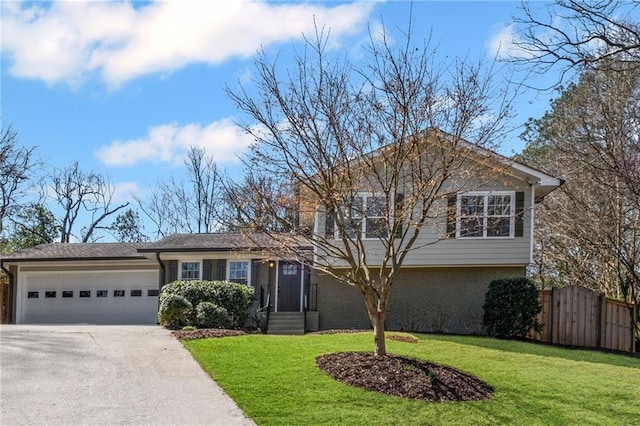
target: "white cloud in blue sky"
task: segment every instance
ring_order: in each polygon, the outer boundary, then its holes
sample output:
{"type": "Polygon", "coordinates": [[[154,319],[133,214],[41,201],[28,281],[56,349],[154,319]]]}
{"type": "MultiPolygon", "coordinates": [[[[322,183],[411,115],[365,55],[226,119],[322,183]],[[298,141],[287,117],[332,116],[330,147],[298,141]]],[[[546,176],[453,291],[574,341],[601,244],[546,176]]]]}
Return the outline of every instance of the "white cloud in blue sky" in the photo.
{"type": "MultiPolygon", "coordinates": [[[[253,91],[255,53],[263,48],[269,59],[277,59],[279,72],[296,65],[290,60],[294,49],[302,50],[302,36],[314,34],[314,22],[331,33],[330,46],[337,54],[355,62],[362,58],[371,36],[379,39],[383,25],[392,41],[408,28],[410,15],[413,20],[412,32],[418,45],[427,38],[440,51],[433,61],[437,63],[445,58],[493,56],[497,45],[503,50],[512,36],[509,24],[520,2],[498,1],[372,1],[296,0],[250,1],[246,0],[90,1],[0,1],[2,105],[2,124],[12,124],[24,146],[36,146],[46,166],[42,173],[79,161],[83,169],[105,172],[111,176],[117,200],[127,201],[131,192],[140,193],[173,175],[181,178],[186,150],[191,146],[200,146],[231,175],[241,177],[244,165],[237,159],[254,140],[232,123],[247,120],[225,93],[225,86],[235,87],[238,82],[253,91]]],[[[547,103],[545,99],[521,99],[522,123],[547,103]]],[[[515,136],[504,152],[519,148],[520,143],[515,136]]]]}
{"type": "Polygon", "coordinates": [[[167,163],[182,164],[186,151],[193,146],[201,147],[214,156],[215,161],[221,164],[238,162],[237,153],[244,151],[252,143],[252,138],[244,132],[229,119],[222,119],[203,126],[193,123],[184,126],[180,126],[174,123],[155,126],[149,129],[146,136],[139,139],[116,141],[99,149],[96,155],[105,165],[111,167],[132,166],[142,161],[146,161],[154,163],[167,163]]]}
{"type": "Polygon", "coordinates": [[[328,3],[272,3],[244,0],[228,1],[172,1],[144,4],[139,7],[127,2],[101,2],[7,3],[2,6],[3,52],[9,54],[10,72],[13,76],[41,80],[51,84],[63,82],[78,87],[90,74],[97,73],[109,87],[116,88],[133,79],[152,73],[169,73],[193,63],[219,64],[233,57],[246,58],[252,56],[260,47],[300,39],[302,34],[313,32],[313,16],[319,23],[328,23],[334,37],[351,32],[366,21],[373,6],[374,2],[361,2],[348,4],[328,3]]]}

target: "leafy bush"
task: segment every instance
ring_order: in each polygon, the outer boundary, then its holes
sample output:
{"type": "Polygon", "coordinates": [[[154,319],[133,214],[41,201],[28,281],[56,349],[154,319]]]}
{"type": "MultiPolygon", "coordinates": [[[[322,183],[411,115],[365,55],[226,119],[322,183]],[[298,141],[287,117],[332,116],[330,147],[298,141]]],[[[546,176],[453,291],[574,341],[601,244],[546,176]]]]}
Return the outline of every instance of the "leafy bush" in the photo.
{"type": "Polygon", "coordinates": [[[524,337],[530,329],[540,330],[541,326],[535,317],[541,311],[541,306],[538,300],[538,292],[534,283],[526,278],[497,279],[490,283],[483,307],[484,311],[483,320],[483,325],[488,334],[495,337],[503,338],[524,337]]]}
{"type": "Polygon", "coordinates": [[[158,314],[158,319],[161,324],[169,328],[179,328],[186,325],[190,325],[190,315],[193,309],[193,305],[185,298],[177,294],[168,294],[162,297],[158,314]]]}
{"type": "Polygon", "coordinates": [[[247,312],[252,301],[253,289],[244,285],[223,281],[175,281],[164,286],[160,296],[161,306],[164,299],[172,295],[180,296],[186,299],[196,310],[191,310],[187,320],[189,325],[193,325],[198,324],[197,311],[197,307],[204,302],[210,302],[217,306],[226,310],[228,319],[227,325],[234,328],[241,327],[245,324],[247,317],[247,312]]]}
{"type": "Polygon", "coordinates": [[[197,325],[206,328],[228,328],[229,318],[228,313],[226,309],[211,302],[201,302],[196,309],[196,313],[197,325]]]}

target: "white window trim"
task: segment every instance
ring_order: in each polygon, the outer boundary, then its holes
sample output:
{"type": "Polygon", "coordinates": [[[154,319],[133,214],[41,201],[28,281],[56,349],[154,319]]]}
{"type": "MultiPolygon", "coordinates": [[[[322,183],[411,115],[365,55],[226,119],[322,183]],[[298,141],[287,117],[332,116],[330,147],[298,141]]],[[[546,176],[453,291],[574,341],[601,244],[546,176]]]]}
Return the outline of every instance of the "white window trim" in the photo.
{"type": "Polygon", "coordinates": [[[457,193],[456,210],[456,237],[465,240],[490,240],[511,239],[515,239],[515,191],[470,191],[472,192],[457,193]],[[509,236],[487,236],[487,228],[486,224],[488,203],[486,202],[489,195],[510,195],[510,213],[509,217],[510,221],[509,230],[509,236]],[[472,237],[460,235],[461,221],[461,198],[464,196],[481,196],[485,197],[484,210],[482,217],[483,223],[483,236],[472,237]]]}
{"type": "Polygon", "coordinates": [[[203,265],[202,264],[202,260],[180,260],[178,266],[178,279],[180,280],[184,280],[193,281],[202,280],[202,273],[203,273],[202,269],[203,265]],[[184,278],[182,275],[182,267],[183,263],[199,263],[198,278],[184,278]]]}
{"type": "Polygon", "coordinates": [[[230,282],[233,282],[230,277],[231,271],[231,263],[238,262],[248,263],[247,264],[247,282],[246,286],[251,288],[253,287],[251,283],[252,261],[247,259],[227,259],[226,270],[226,280],[230,282]]]}
{"type": "MultiPolygon", "coordinates": [[[[380,237],[366,237],[366,229],[367,219],[387,219],[383,216],[375,216],[369,217],[364,214],[361,219],[359,236],[363,240],[380,240],[380,237]]],[[[359,192],[355,194],[355,197],[361,197],[363,200],[363,207],[365,207],[367,198],[379,198],[377,197],[387,198],[384,194],[380,193],[370,192],[359,192]]],[[[334,239],[340,239],[340,234],[338,226],[334,225],[334,239]]],[[[393,205],[389,205],[389,214],[391,218],[393,215],[393,205]]],[[[389,200],[386,201],[389,203],[389,200]]]]}

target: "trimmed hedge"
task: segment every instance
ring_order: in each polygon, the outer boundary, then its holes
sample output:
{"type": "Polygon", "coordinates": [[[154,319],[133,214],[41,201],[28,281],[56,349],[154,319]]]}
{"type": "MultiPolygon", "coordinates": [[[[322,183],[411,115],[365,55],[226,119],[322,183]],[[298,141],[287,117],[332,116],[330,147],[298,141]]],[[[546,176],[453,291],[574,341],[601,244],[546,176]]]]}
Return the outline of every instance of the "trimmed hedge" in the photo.
{"type": "Polygon", "coordinates": [[[533,281],[526,278],[509,278],[492,281],[486,294],[484,306],[483,325],[489,335],[500,338],[524,337],[531,329],[540,330],[541,326],[535,317],[542,308],[538,299],[538,291],[533,281]]]}
{"type": "Polygon", "coordinates": [[[196,309],[196,314],[197,326],[205,328],[228,328],[229,318],[227,310],[211,302],[201,302],[196,309]]]}
{"type": "MultiPolygon", "coordinates": [[[[198,325],[198,306],[203,303],[210,303],[226,311],[227,320],[224,326],[232,328],[239,328],[245,325],[247,317],[247,312],[252,302],[253,289],[241,284],[224,281],[193,281],[174,281],[164,286],[160,295],[160,310],[158,317],[161,324],[170,327],[169,323],[164,323],[163,302],[172,296],[179,296],[185,299],[191,304],[191,308],[187,314],[187,324],[181,325],[198,325]]],[[[214,314],[215,309],[203,306],[201,315],[209,320],[214,317],[221,318],[222,314],[221,309],[214,314]]]]}
{"type": "Polygon", "coordinates": [[[189,316],[193,309],[193,305],[183,296],[176,294],[167,294],[161,299],[158,316],[158,319],[161,324],[170,328],[179,328],[190,324],[189,316]]]}

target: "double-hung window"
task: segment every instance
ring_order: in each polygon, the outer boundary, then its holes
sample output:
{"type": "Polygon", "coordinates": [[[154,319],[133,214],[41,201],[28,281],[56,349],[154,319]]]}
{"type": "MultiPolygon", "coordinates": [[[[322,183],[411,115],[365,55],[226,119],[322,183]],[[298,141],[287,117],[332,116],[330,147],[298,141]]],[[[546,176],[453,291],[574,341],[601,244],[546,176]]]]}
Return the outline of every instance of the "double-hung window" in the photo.
{"type": "Polygon", "coordinates": [[[383,238],[388,235],[387,216],[388,204],[386,198],[382,195],[367,193],[360,193],[352,199],[351,205],[345,211],[345,230],[350,237],[355,237],[357,232],[363,238],[375,239],[373,238],[383,238]]]}
{"type": "Polygon", "coordinates": [[[514,236],[514,228],[515,221],[514,212],[515,192],[471,192],[458,195],[458,201],[457,206],[458,210],[457,237],[464,238],[508,238],[514,236]]]}
{"type": "Polygon", "coordinates": [[[183,261],[180,265],[180,280],[199,280],[201,277],[201,261],[183,261]]]}
{"type": "Polygon", "coordinates": [[[229,261],[228,266],[228,280],[240,284],[249,285],[249,261],[229,261]]]}

